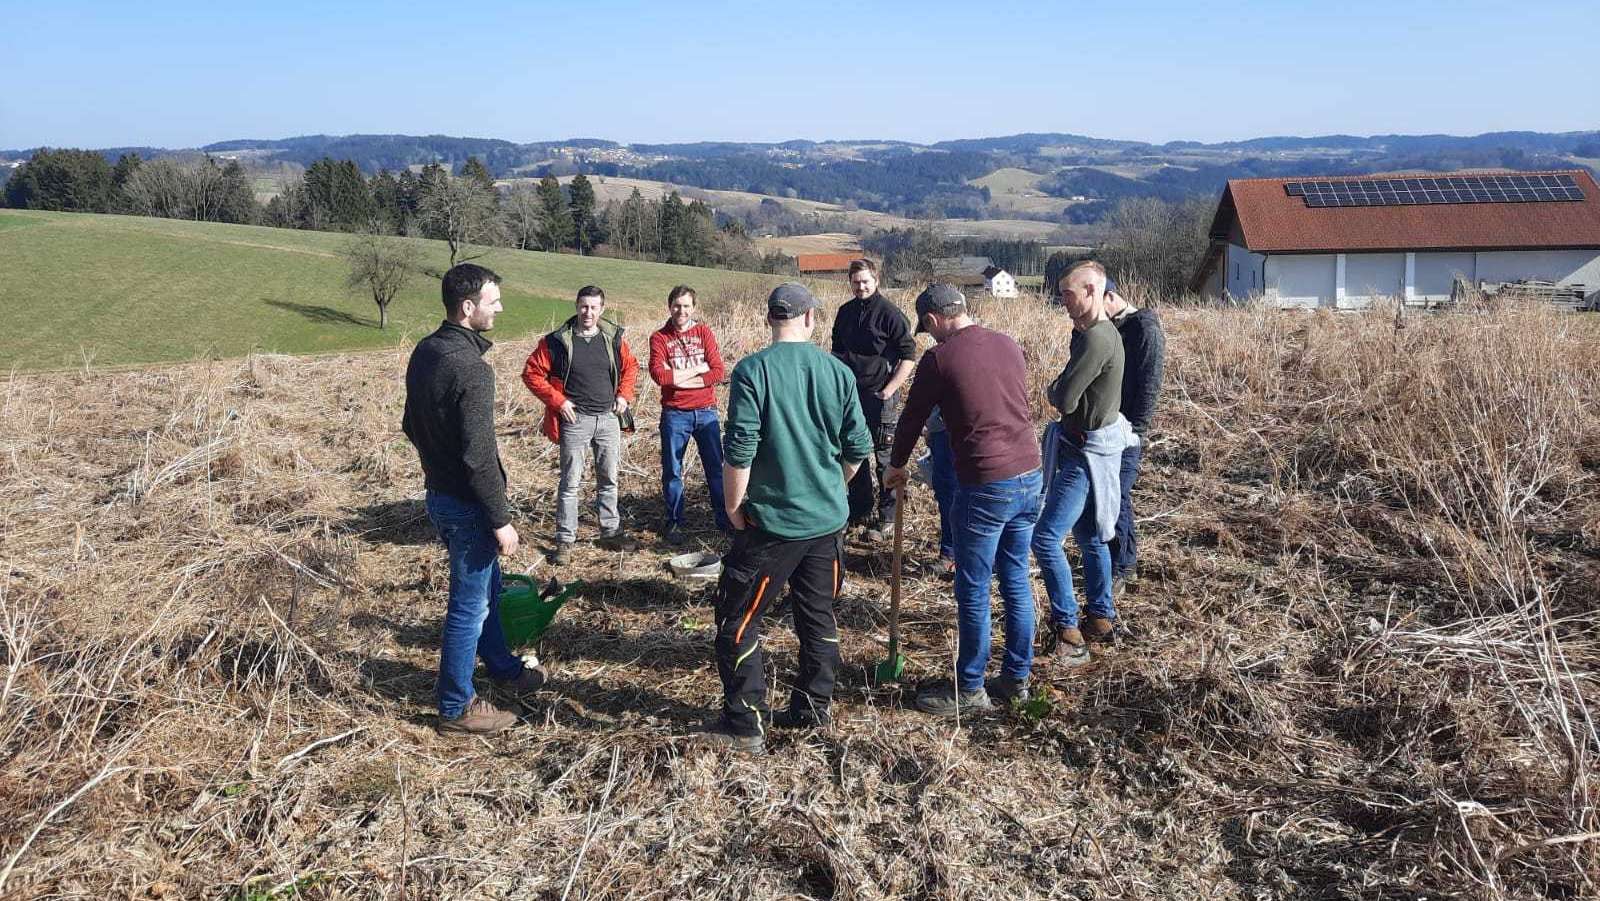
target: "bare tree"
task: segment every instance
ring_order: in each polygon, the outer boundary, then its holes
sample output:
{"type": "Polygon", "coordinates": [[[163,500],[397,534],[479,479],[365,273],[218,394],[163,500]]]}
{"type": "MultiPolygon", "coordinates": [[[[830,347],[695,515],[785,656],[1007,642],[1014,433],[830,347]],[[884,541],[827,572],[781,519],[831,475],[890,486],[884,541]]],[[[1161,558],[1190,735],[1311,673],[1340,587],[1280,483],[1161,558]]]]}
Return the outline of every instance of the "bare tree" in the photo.
{"type": "Polygon", "coordinates": [[[516,185],[506,196],[504,219],[512,241],[519,250],[538,249],[541,245],[544,209],[535,187],[530,183],[523,182],[516,185]]]}
{"type": "Polygon", "coordinates": [[[380,329],[386,328],[388,306],[417,270],[417,255],[413,245],[406,240],[381,234],[372,229],[354,235],[346,244],[342,252],[350,267],[345,286],[352,291],[368,291],[378,307],[380,316],[380,329]]]}
{"type": "Polygon", "coordinates": [[[170,159],[157,159],[144,163],[129,176],[123,188],[124,195],[132,211],[143,216],[170,218],[187,218],[188,179],[181,166],[170,159]]]}
{"type": "Polygon", "coordinates": [[[502,236],[496,193],[468,179],[445,176],[426,187],[420,202],[420,217],[429,236],[445,240],[449,247],[451,267],[462,261],[482,256],[482,252],[468,256],[465,252],[471,244],[492,244],[502,236]]]}

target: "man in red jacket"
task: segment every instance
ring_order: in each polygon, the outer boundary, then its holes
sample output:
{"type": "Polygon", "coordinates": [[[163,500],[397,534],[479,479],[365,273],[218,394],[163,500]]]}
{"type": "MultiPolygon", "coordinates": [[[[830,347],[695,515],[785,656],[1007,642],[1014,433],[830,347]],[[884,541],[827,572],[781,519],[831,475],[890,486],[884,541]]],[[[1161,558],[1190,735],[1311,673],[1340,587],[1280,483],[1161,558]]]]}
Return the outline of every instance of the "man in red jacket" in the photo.
{"type": "Polygon", "coordinates": [[[725,370],[714,334],[708,326],[695,320],[696,295],[688,285],[677,285],[668,294],[669,317],[663,327],[650,336],[649,372],[661,391],[661,418],[660,422],[662,481],[665,515],[662,535],[671,545],[683,543],[683,472],[688,441],[694,439],[707,481],[717,526],[726,533],[732,529],[724,509],[720,426],[716,405],[715,386],[723,380],[725,370]]]}
{"type": "Polygon", "coordinates": [[[557,499],[557,531],[552,563],[567,564],[576,536],[581,475],[589,453],[594,455],[597,486],[597,512],[601,529],[600,546],[613,550],[634,551],[638,544],[622,530],[618,500],[618,474],[622,450],[621,431],[632,431],[631,404],[635,395],[637,363],[623,338],[624,328],[604,318],[605,292],[592,284],[578,291],[575,315],[541,340],[525,364],[522,381],[545,404],[544,433],[560,446],[560,482],[557,499]]]}

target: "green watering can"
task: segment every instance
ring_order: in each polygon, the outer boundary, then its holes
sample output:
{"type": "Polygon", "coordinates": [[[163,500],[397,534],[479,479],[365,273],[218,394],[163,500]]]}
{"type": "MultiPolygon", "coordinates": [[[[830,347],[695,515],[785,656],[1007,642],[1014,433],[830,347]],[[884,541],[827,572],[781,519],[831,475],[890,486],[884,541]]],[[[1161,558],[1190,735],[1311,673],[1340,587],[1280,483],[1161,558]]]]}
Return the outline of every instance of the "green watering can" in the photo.
{"type": "Polygon", "coordinates": [[[509,573],[503,575],[499,609],[501,627],[508,647],[515,649],[534,644],[542,638],[558,610],[584,583],[580,580],[564,585],[552,577],[542,588],[530,577],[522,574],[509,573]]]}

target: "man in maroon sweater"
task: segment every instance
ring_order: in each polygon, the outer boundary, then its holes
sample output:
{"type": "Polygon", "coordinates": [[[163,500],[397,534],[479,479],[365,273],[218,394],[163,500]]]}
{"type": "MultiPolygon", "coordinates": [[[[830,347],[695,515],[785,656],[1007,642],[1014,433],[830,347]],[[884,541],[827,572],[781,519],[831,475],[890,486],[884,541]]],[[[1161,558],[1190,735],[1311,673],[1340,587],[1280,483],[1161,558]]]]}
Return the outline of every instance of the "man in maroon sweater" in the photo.
{"type": "Polygon", "coordinates": [[[989,707],[991,693],[1003,702],[1027,699],[1034,635],[1034,601],[1029,573],[1029,555],[1034,523],[1039,514],[1042,479],[1039,446],[1029,408],[1026,370],[1022,350],[1012,338],[976,324],[969,315],[963,294],[948,284],[933,284],[916,299],[917,331],[929,331],[939,344],[922,355],[894,437],[885,485],[906,485],[905,466],[931,412],[937,405],[947,426],[958,481],[952,511],[956,563],[955,588],[958,617],[957,684],[941,684],[918,695],[915,705],[924,712],[952,716],[961,708],[989,707]],[[999,677],[986,689],[984,677],[990,655],[990,578],[998,576],[1005,614],[1005,656],[999,677]]]}
{"type": "Polygon", "coordinates": [[[708,485],[717,527],[726,533],[732,530],[723,505],[722,453],[715,387],[724,377],[724,366],[712,329],[695,319],[696,299],[694,291],[684,284],[674,287],[668,295],[669,320],[650,338],[649,373],[661,389],[661,418],[660,422],[662,483],[665,513],[662,535],[671,544],[682,544],[683,502],[683,473],[687,444],[691,438],[695,441],[708,485]]]}

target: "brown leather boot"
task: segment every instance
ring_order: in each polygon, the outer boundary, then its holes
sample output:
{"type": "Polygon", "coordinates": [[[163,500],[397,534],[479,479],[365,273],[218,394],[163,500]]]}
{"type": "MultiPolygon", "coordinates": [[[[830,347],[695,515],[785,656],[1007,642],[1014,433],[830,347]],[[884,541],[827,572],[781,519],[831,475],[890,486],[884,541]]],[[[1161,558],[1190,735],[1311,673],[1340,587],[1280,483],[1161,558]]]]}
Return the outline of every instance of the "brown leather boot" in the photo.
{"type": "Polygon", "coordinates": [[[498,709],[480,697],[475,696],[461,715],[453,719],[442,719],[438,725],[439,732],[447,732],[484,735],[498,733],[515,725],[518,720],[517,716],[510,712],[498,709]]]}
{"type": "Polygon", "coordinates": [[[1056,627],[1047,634],[1043,654],[1049,662],[1064,666],[1078,666],[1090,662],[1090,656],[1083,635],[1077,627],[1056,627]]]}
{"type": "Polygon", "coordinates": [[[1116,625],[1114,620],[1108,618],[1091,616],[1084,621],[1083,638],[1088,642],[1100,644],[1112,644],[1115,640],[1116,625]]]}

